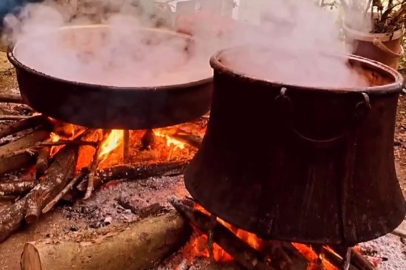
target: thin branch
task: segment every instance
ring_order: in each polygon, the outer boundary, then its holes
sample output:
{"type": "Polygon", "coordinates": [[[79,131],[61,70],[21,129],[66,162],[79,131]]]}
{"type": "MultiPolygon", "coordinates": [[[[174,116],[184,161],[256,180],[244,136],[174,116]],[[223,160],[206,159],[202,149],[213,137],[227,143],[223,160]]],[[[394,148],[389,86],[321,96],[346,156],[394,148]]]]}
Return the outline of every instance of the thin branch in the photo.
{"type": "Polygon", "coordinates": [[[12,115],[0,115],[0,121],[18,120],[22,120],[27,119],[32,117],[33,116],[28,116],[12,115]]]}
{"type": "Polygon", "coordinates": [[[38,147],[51,146],[58,146],[70,144],[70,145],[89,146],[97,147],[98,146],[97,142],[93,142],[80,140],[76,141],[77,140],[58,140],[60,141],[52,142],[41,142],[37,144],[38,147]]]}
{"type": "Polygon", "coordinates": [[[62,198],[71,190],[76,183],[84,178],[89,172],[90,171],[86,168],[84,168],[80,173],[76,175],[62,191],[53,199],[46,205],[42,211],[43,215],[44,214],[50,211],[60,200],[62,198]]]}
{"type": "Polygon", "coordinates": [[[96,148],[96,150],[94,154],[92,163],[90,167],[90,173],[89,173],[87,189],[85,194],[84,199],[85,200],[89,199],[94,189],[94,183],[95,175],[98,165],[99,161],[99,157],[101,149],[101,145],[103,141],[104,140],[101,140],[96,148]]]}

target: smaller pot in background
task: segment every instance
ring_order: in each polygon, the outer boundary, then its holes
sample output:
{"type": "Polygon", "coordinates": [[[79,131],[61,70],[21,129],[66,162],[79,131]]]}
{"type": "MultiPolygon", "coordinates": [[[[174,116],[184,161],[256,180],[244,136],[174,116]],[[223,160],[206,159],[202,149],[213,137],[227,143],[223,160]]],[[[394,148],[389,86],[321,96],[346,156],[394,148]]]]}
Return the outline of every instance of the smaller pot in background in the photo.
{"type": "Polygon", "coordinates": [[[353,47],[352,53],[356,55],[368,58],[374,60],[378,61],[395,69],[398,69],[399,65],[399,61],[404,54],[404,50],[402,46],[402,37],[405,32],[405,29],[400,29],[392,33],[367,33],[355,30],[344,24],[343,28],[345,36],[348,41],[353,47]]]}

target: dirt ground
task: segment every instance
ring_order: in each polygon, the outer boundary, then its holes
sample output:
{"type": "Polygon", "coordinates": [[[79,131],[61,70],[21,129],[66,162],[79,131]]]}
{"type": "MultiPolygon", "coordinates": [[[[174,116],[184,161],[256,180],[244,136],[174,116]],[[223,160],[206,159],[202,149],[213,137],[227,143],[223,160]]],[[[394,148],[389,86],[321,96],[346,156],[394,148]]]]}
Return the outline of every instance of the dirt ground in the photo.
{"type": "MultiPolygon", "coordinates": [[[[67,213],[67,207],[63,209],[59,208],[54,211],[44,216],[36,225],[26,228],[15,234],[6,241],[0,245],[0,270],[18,270],[20,256],[24,243],[46,238],[51,239],[55,237],[76,237],[81,232],[77,232],[78,228],[85,228],[89,230],[93,230],[95,234],[104,233],[108,230],[114,230],[115,226],[123,226],[124,222],[118,222],[113,226],[109,226],[98,230],[94,229],[89,229],[85,221],[75,218],[65,218],[73,213],[67,213]]],[[[399,100],[399,104],[396,129],[395,144],[395,149],[396,165],[400,184],[406,197],[406,96],[402,95],[399,100]]],[[[5,53],[0,53],[0,93],[18,93],[18,89],[14,71],[7,59],[5,53]]],[[[183,188],[182,179],[179,177],[175,179],[161,179],[169,184],[169,192],[177,193],[180,195],[184,192],[183,188]]],[[[5,113],[9,114],[14,105],[0,105],[0,114],[5,113]]],[[[160,180],[150,180],[151,183],[145,182],[147,184],[140,184],[140,186],[150,185],[158,185],[160,180]]],[[[130,184],[127,186],[123,186],[120,190],[136,189],[135,184],[130,184]]],[[[97,201],[97,197],[94,202],[99,204],[110,203],[112,201],[97,201]]],[[[160,200],[164,201],[166,194],[161,194],[160,200]]],[[[109,197],[108,191],[104,191],[108,194],[104,197],[109,197]]],[[[103,213],[107,215],[111,213],[103,213]]]]}

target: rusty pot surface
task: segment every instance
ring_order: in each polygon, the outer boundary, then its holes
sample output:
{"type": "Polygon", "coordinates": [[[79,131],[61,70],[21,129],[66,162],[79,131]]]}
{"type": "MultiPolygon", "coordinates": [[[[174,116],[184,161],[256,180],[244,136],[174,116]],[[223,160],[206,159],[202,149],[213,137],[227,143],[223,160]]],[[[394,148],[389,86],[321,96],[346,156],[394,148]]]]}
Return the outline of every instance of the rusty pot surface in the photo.
{"type": "Polygon", "coordinates": [[[397,30],[392,34],[389,33],[385,34],[381,34],[365,33],[358,31],[352,29],[344,24],[343,26],[344,32],[348,41],[353,47],[353,54],[364,57],[374,60],[378,61],[395,69],[398,69],[400,58],[404,55],[404,51],[402,45],[402,38],[404,33],[404,29],[397,30]]]}
{"type": "Polygon", "coordinates": [[[207,210],[225,221],[257,235],[262,238],[307,243],[352,245],[379,237],[395,229],[403,220],[406,210],[405,202],[395,173],[393,146],[397,103],[403,79],[398,72],[382,64],[357,56],[350,56],[350,62],[361,67],[367,73],[385,84],[361,89],[325,89],[287,85],[256,79],[234,71],[222,62],[222,53],[239,53],[240,47],[220,52],[211,58],[211,65],[214,70],[214,87],[210,120],[202,145],[185,172],[185,184],[192,197],[207,210]]]}

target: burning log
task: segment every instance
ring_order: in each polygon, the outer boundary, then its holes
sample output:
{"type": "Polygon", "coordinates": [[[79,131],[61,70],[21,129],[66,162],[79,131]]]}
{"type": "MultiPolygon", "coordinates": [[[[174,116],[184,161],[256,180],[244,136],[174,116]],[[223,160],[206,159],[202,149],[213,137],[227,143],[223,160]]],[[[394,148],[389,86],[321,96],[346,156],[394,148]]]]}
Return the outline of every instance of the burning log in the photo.
{"type": "Polygon", "coordinates": [[[124,163],[128,163],[129,159],[129,151],[130,135],[130,131],[128,130],[124,130],[123,133],[123,161],[124,163]]]}
{"type": "MultiPolygon", "coordinates": [[[[143,165],[119,165],[96,171],[95,175],[94,184],[94,189],[96,189],[108,182],[114,180],[126,179],[133,180],[145,179],[149,177],[164,176],[170,176],[182,174],[188,163],[188,161],[177,161],[175,162],[159,163],[143,165]]],[[[77,189],[82,192],[85,192],[87,188],[87,183],[88,179],[84,179],[77,187],[77,189]]]]}
{"type": "Polygon", "coordinates": [[[35,223],[38,219],[44,207],[56,196],[62,191],[75,171],[77,158],[78,158],[78,146],[74,145],[69,145],[60,150],[56,155],[54,160],[48,170],[44,180],[29,193],[27,197],[27,211],[25,215],[25,221],[29,224],[35,223]]]}
{"type": "Polygon", "coordinates": [[[8,172],[22,168],[29,165],[34,162],[33,154],[29,151],[25,151],[32,149],[37,143],[49,138],[51,132],[43,130],[39,130],[17,140],[0,147],[0,175],[8,172]]]}
{"type": "Polygon", "coordinates": [[[57,140],[59,141],[51,142],[52,141],[47,142],[43,142],[38,144],[39,147],[52,146],[58,146],[69,145],[86,146],[90,146],[97,147],[98,144],[96,142],[77,140],[57,140]]]}
{"type": "Polygon", "coordinates": [[[46,126],[50,125],[50,123],[47,118],[41,115],[38,115],[13,123],[7,127],[1,130],[0,131],[0,138],[2,138],[28,129],[33,128],[40,126],[46,126]]]}
{"type": "Polygon", "coordinates": [[[275,268],[267,263],[263,255],[259,252],[240,239],[223,225],[216,221],[216,223],[212,229],[210,217],[195,209],[182,203],[181,201],[175,198],[170,198],[169,201],[179,213],[196,226],[201,231],[207,235],[209,234],[210,230],[213,230],[213,241],[216,243],[236,260],[240,264],[248,270],[276,270],[275,268]]]}
{"type": "Polygon", "coordinates": [[[31,242],[25,244],[21,259],[21,270],[69,270],[73,269],[82,270],[96,270],[100,269],[119,270],[125,269],[140,270],[150,269],[156,265],[163,259],[182,246],[190,236],[191,229],[186,222],[177,214],[173,212],[162,216],[145,219],[132,225],[128,228],[115,234],[111,233],[101,237],[103,239],[95,239],[90,242],[85,243],[69,242],[64,241],[57,244],[40,242],[31,242]]]}
{"type": "Polygon", "coordinates": [[[186,133],[186,132],[179,131],[171,135],[171,137],[177,140],[187,144],[193,147],[198,148],[201,146],[202,142],[203,139],[201,137],[186,133]]]}
{"type": "Polygon", "coordinates": [[[70,138],[73,136],[78,136],[82,134],[82,133],[87,130],[84,127],[58,121],[54,119],[49,119],[50,122],[54,124],[53,132],[58,135],[62,137],[66,137],[70,138]]]}
{"type": "Polygon", "coordinates": [[[75,145],[68,145],[59,151],[55,156],[55,158],[48,171],[44,179],[28,193],[25,197],[3,210],[0,215],[0,243],[4,240],[14,231],[19,228],[25,217],[26,223],[31,224],[37,221],[44,206],[60,193],[75,170],[79,146],[75,145]]]}
{"type": "Polygon", "coordinates": [[[90,167],[90,171],[88,177],[88,182],[84,199],[85,200],[89,199],[94,189],[94,185],[95,173],[97,169],[99,162],[98,163],[99,156],[101,149],[101,143],[104,141],[100,141],[96,148],[96,150],[93,157],[93,160],[90,167]]]}
{"type": "MultiPolygon", "coordinates": [[[[341,268],[344,266],[344,262],[343,258],[340,257],[329,249],[330,248],[323,247],[322,249],[322,253],[325,259],[326,259],[332,264],[338,268],[340,269],[341,268]]],[[[352,265],[350,265],[348,269],[351,270],[358,270],[358,268],[357,268],[352,265]]]]}
{"type": "Polygon", "coordinates": [[[8,182],[0,183],[0,192],[4,195],[20,195],[28,192],[36,186],[37,182],[35,181],[20,181],[16,182],[8,182]]]}
{"type": "Polygon", "coordinates": [[[155,140],[155,136],[153,130],[151,129],[147,129],[149,130],[146,130],[142,138],[141,139],[141,150],[145,150],[150,149],[151,145],[153,144],[155,140]]]}
{"type": "Polygon", "coordinates": [[[50,157],[51,153],[51,147],[49,146],[43,146],[38,152],[36,164],[36,172],[37,178],[41,175],[43,175],[48,168],[49,166],[50,157]]]}
{"type": "Polygon", "coordinates": [[[83,169],[82,169],[80,173],[76,175],[62,191],[53,199],[46,205],[42,211],[43,215],[44,214],[51,210],[53,207],[55,205],[71,190],[76,183],[84,178],[88,172],[87,168],[83,169]]]}
{"type": "Polygon", "coordinates": [[[22,100],[21,96],[17,95],[12,95],[2,94],[0,97],[0,102],[5,103],[13,103],[20,104],[24,104],[26,103],[22,100]]]}

